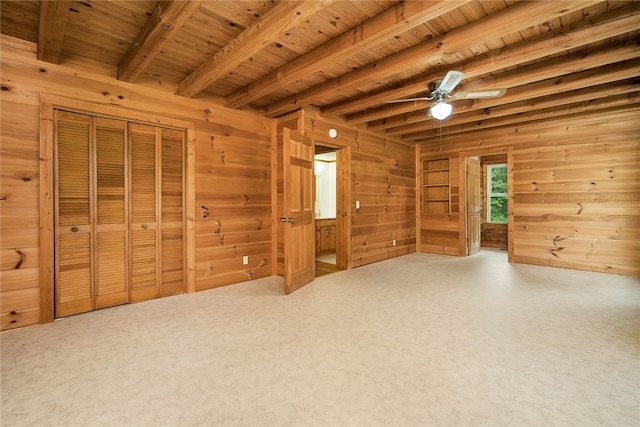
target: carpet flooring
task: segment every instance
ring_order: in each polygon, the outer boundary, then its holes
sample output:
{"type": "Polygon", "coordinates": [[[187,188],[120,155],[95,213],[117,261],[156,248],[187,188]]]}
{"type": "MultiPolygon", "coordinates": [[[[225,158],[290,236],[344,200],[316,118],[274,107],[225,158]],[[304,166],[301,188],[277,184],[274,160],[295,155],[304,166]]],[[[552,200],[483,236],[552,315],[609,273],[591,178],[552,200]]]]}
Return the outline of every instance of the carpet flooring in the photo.
{"type": "Polygon", "coordinates": [[[6,426],[566,426],[640,426],[640,282],[638,278],[506,263],[506,252],[485,250],[475,256],[463,258],[417,253],[321,277],[287,297],[283,295],[283,278],[272,277],[207,291],[100,310],[1,334],[1,425],[6,426]]]}

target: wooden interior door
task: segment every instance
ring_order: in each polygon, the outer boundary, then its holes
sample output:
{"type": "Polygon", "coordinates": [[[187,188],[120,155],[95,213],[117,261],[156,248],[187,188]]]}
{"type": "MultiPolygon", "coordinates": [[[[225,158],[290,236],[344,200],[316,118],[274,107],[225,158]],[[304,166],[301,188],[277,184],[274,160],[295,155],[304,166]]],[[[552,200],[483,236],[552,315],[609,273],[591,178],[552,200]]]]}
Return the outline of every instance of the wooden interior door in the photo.
{"type": "Polygon", "coordinates": [[[130,228],[131,302],[138,302],[156,298],[159,294],[158,286],[159,278],[158,235],[159,231],[157,202],[158,198],[157,156],[158,146],[156,142],[157,127],[130,123],[129,127],[130,149],[130,228]]]}
{"type": "Polygon", "coordinates": [[[185,293],[185,263],[184,230],[185,226],[184,215],[184,149],[186,135],[184,131],[163,128],[159,128],[159,141],[161,148],[160,205],[161,277],[159,287],[159,293],[161,297],[185,293]]]}
{"type": "Polygon", "coordinates": [[[55,191],[56,195],[55,256],[55,316],[59,317],[116,305],[183,293],[185,289],[185,207],[184,192],[186,131],[131,123],[121,120],[94,117],[70,112],[55,111],[55,191]]]}
{"type": "Polygon", "coordinates": [[[129,302],[128,257],[127,201],[126,189],[128,183],[126,177],[126,122],[119,120],[94,118],[95,161],[95,249],[95,308],[104,308],[129,302]]]}
{"type": "Polygon", "coordinates": [[[284,217],[280,220],[284,222],[284,245],[285,295],[295,291],[315,278],[315,234],[313,188],[315,184],[315,179],[313,170],[315,149],[311,139],[287,128],[283,128],[283,173],[284,195],[284,217]]]}
{"type": "Polygon", "coordinates": [[[466,190],[467,198],[467,254],[471,255],[480,251],[481,228],[481,217],[483,212],[480,187],[481,183],[480,160],[476,158],[466,158],[466,176],[467,186],[466,190]]]}
{"type": "Polygon", "coordinates": [[[91,141],[91,118],[84,115],[55,111],[55,201],[55,317],[61,317],[93,310],[93,237],[91,219],[92,202],[91,167],[92,150],[91,141]]]}

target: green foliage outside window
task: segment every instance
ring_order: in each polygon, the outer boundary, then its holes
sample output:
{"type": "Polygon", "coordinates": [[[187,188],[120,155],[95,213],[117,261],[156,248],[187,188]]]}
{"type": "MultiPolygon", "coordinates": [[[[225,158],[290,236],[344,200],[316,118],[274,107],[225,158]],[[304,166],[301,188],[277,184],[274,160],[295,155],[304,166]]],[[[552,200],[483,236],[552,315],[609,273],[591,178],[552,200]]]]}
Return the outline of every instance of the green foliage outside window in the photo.
{"type": "Polygon", "coordinates": [[[508,183],[507,164],[502,164],[498,165],[488,165],[488,195],[489,205],[487,210],[488,216],[487,221],[494,223],[507,223],[508,219],[508,183]]]}

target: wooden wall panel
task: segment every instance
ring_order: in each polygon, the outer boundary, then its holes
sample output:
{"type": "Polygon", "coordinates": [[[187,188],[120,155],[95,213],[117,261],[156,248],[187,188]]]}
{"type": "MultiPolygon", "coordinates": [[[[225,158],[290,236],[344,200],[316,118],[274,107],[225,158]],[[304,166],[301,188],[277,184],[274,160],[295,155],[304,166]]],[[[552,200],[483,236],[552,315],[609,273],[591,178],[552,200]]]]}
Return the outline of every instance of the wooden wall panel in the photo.
{"type": "Polygon", "coordinates": [[[637,117],[635,123],[628,122],[631,137],[635,142],[622,144],[611,151],[607,142],[602,142],[544,147],[530,147],[514,151],[513,185],[514,197],[514,260],[554,266],[564,266],[625,274],[640,275],[640,210],[640,143],[638,139],[637,117]]]}
{"type": "MultiPolygon", "coordinates": [[[[509,243],[514,262],[640,276],[640,135],[639,106],[627,106],[594,113],[588,113],[543,120],[516,127],[497,128],[457,135],[448,135],[420,147],[422,156],[434,156],[444,153],[453,155],[460,152],[512,148],[511,183],[513,197],[510,201],[511,222],[508,226],[512,232],[509,243]]],[[[423,222],[421,228],[422,238],[429,230],[423,222]]],[[[460,232],[465,231],[461,223],[460,232]]]]}
{"type": "Polygon", "coordinates": [[[39,251],[38,238],[39,216],[39,147],[38,130],[39,110],[37,106],[8,101],[3,96],[0,108],[0,227],[1,234],[0,243],[2,262],[0,274],[0,281],[2,289],[0,310],[1,328],[6,329],[24,326],[35,323],[39,320],[39,251]]]}
{"type": "Polygon", "coordinates": [[[204,125],[198,128],[196,147],[196,289],[201,290],[271,275],[272,256],[271,249],[271,131],[258,133],[247,130],[243,122],[231,122],[222,130],[219,125],[204,125]],[[249,263],[243,266],[243,256],[249,256],[249,263]]]}
{"type": "Polygon", "coordinates": [[[481,226],[481,247],[504,249],[508,249],[508,228],[507,224],[495,224],[484,222],[481,226]]]}
{"type": "Polygon", "coordinates": [[[271,234],[271,161],[270,150],[273,120],[248,112],[225,109],[214,100],[182,98],[174,95],[170,87],[135,85],[118,82],[109,70],[37,62],[35,45],[2,35],[0,39],[2,51],[0,72],[3,90],[0,105],[0,162],[2,177],[0,185],[1,280],[0,291],[0,321],[3,330],[52,320],[52,310],[40,306],[53,298],[43,294],[41,270],[54,239],[40,233],[40,212],[49,212],[40,202],[41,192],[48,199],[48,189],[40,189],[39,174],[49,175],[52,171],[46,169],[47,159],[40,160],[41,128],[51,130],[51,119],[44,118],[40,124],[40,104],[63,100],[67,108],[146,123],[192,129],[187,133],[196,150],[187,148],[190,161],[197,164],[187,177],[187,244],[196,254],[187,260],[188,291],[193,291],[272,275],[271,234]],[[242,254],[249,254],[249,265],[242,266],[242,254]],[[48,247],[40,247],[41,238],[48,247]],[[226,250],[232,244],[234,251],[226,250]]]}

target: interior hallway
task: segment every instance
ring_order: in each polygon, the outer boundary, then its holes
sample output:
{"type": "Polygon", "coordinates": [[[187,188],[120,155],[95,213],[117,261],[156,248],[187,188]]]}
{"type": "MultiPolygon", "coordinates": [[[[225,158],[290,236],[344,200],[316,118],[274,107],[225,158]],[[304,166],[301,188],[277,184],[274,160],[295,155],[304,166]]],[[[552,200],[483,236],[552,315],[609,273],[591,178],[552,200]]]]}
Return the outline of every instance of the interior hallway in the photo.
{"type": "Polygon", "coordinates": [[[317,278],[313,283],[285,297],[282,278],[272,277],[203,292],[111,308],[66,318],[55,323],[4,332],[1,336],[2,426],[56,425],[146,425],[349,426],[372,425],[407,426],[444,425],[582,425],[613,426],[638,425],[640,417],[640,282],[637,278],[507,263],[505,251],[485,250],[471,257],[463,258],[417,253],[317,278]]]}

